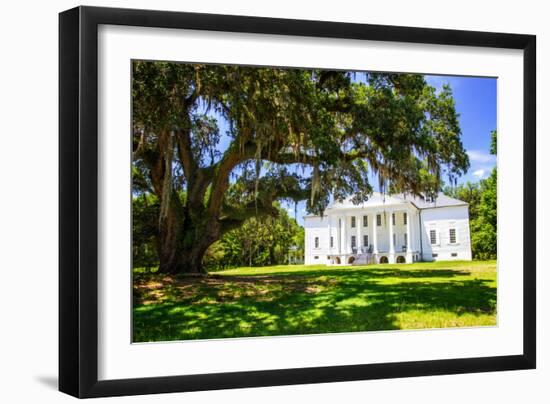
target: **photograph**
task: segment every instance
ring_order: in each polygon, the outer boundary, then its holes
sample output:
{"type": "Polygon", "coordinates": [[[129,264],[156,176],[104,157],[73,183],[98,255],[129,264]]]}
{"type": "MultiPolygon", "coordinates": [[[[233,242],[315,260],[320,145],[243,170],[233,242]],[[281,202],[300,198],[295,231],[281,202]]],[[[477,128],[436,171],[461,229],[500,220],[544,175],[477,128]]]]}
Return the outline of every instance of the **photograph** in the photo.
{"type": "Polygon", "coordinates": [[[497,326],[497,78],[394,72],[332,70],[321,68],[209,64],[181,61],[131,60],[132,229],[132,343],[254,337],[497,326]]]}
{"type": "Polygon", "coordinates": [[[0,166],[2,176],[2,323],[0,404],[72,404],[81,399],[109,399],[108,404],[328,404],[364,401],[416,404],[547,402],[550,377],[550,351],[541,342],[550,340],[550,277],[544,256],[550,228],[550,187],[544,184],[550,169],[550,112],[550,25],[544,2],[461,2],[452,8],[433,0],[378,2],[340,2],[213,0],[195,2],[95,0],[88,6],[71,0],[47,1],[3,2],[1,95],[5,98],[0,166]]]}

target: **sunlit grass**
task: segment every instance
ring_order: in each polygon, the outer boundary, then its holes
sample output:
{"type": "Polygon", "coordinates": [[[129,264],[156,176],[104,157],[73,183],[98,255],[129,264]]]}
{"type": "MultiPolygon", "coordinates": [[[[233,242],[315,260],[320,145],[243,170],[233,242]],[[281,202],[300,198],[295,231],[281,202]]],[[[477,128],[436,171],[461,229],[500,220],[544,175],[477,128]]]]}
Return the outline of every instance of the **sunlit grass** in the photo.
{"type": "Polygon", "coordinates": [[[135,342],[302,334],[383,330],[489,326],[496,325],[496,261],[467,262],[444,262],[340,267],[312,266],[279,266],[256,268],[244,267],[218,272],[203,279],[165,276],[141,270],[134,270],[134,338],[135,342]]]}

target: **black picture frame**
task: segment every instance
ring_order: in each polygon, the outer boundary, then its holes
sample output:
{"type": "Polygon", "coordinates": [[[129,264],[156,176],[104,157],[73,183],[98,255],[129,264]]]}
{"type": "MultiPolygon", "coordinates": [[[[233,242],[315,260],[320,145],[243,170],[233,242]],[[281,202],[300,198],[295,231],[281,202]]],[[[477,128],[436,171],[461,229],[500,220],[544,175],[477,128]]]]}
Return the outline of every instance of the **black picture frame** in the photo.
{"type": "Polygon", "coordinates": [[[536,36],[526,35],[313,21],[159,11],[87,7],[77,7],[59,14],[59,282],[59,387],[61,391],[79,398],[300,384],[510,370],[536,368],[536,141],[535,134],[536,108],[536,36]],[[98,28],[100,24],[318,37],[515,49],[523,50],[524,65],[523,90],[523,179],[523,354],[519,355],[307,368],[288,369],[98,381],[98,228],[98,65],[98,28]]]}

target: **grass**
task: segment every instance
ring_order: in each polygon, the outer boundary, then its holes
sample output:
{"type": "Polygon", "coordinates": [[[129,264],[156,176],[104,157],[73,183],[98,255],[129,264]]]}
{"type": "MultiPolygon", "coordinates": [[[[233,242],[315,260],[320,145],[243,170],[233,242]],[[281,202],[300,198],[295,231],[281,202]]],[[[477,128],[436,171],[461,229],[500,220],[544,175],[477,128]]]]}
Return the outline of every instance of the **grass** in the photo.
{"type": "Polygon", "coordinates": [[[496,261],[481,261],[465,262],[453,261],[428,263],[377,265],[346,267],[304,266],[279,266],[256,268],[240,268],[217,272],[205,278],[195,278],[159,275],[142,270],[134,270],[134,293],[133,326],[135,342],[327,333],[384,330],[485,326],[496,326],[496,261]]]}

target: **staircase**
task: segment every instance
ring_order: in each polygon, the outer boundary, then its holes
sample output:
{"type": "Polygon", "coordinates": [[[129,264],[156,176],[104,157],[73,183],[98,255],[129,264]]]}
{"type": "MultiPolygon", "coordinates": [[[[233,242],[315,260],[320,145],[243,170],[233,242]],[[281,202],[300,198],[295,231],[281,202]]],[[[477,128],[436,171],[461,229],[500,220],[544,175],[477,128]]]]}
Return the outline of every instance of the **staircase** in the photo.
{"type": "Polygon", "coordinates": [[[365,265],[372,264],[373,262],[373,255],[370,253],[360,253],[355,255],[355,261],[351,264],[354,265],[365,265]]]}

